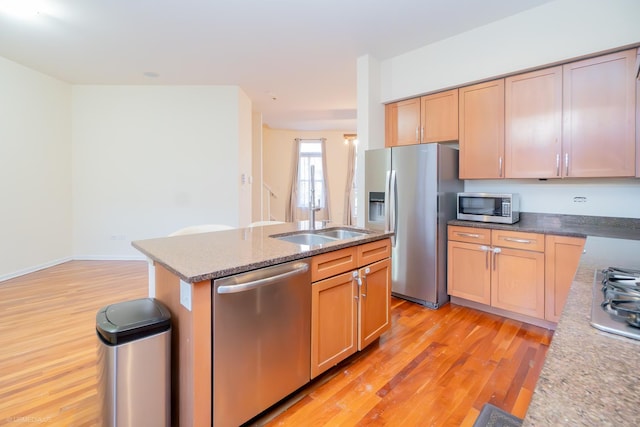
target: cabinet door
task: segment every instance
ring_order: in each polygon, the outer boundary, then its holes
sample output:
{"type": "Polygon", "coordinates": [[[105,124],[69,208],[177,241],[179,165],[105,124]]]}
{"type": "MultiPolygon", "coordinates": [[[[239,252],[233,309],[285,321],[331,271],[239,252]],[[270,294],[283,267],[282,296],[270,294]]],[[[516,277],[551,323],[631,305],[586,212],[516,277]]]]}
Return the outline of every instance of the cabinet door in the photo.
{"type": "Polygon", "coordinates": [[[447,91],[421,97],[421,113],[422,117],[421,124],[421,142],[424,143],[458,140],[458,89],[447,91]]]}
{"type": "Polygon", "coordinates": [[[640,48],[637,50],[636,73],[636,130],[636,177],[640,177],[640,48]]]}
{"type": "Polygon", "coordinates": [[[388,147],[395,146],[417,144],[419,143],[420,119],[420,98],[416,98],[389,104],[385,108],[386,120],[385,121],[386,129],[385,133],[386,137],[385,145],[388,147]]]}
{"type": "Polygon", "coordinates": [[[505,178],[560,178],[561,174],[562,99],[562,67],[556,67],[509,77],[505,81],[505,178]]]}
{"type": "Polygon", "coordinates": [[[481,179],[504,178],[504,79],[500,79],[459,89],[459,138],[460,154],[459,175],[460,179],[481,179]]]}
{"type": "Polygon", "coordinates": [[[357,310],[358,303],[357,284],[353,276],[353,272],[349,272],[317,282],[312,284],[311,355],[311,378],[315,377],[356,352],[357,348],[357,310]]]}
{"type": "Polygon", "coordinates": [[[492,259],[491,294],[491,306],[537,318],[544,319],[545,310],[544,265],[544,253],[507,248],[495,248],[492,259]]]}
{"type": "Polygon", "coordinates": [[[454,296],[489,305],[491,301],[490,251],[488,246],[461,242],[448,241],[448,255],[447,272],[448,294],[454,296]]]}
{"type": "Polygon", "coordinates": [[[564,153],[563,164],[565,175],[572,177],[604,177],[635,176],[635,74],[636,50],[634,49],[568,64],[563,66],[563,145],[564,153]]]}
{"type": "Polygon", "coordinates": [[[559,320],[578,266],[585,242],[585,238],[547,235],[545,244],[546,248],[545,255],[545,318],[550,321],[556,322],[559,320]]]}
{"type": "Polygon", "coordinates": [[[362,350],[389,328],[391,324],[390,317],[391,281],[391,266],[389,258],[364,267],[359,270],[360,283],[359,288],[359,309],[358,350],[362,350]]]}

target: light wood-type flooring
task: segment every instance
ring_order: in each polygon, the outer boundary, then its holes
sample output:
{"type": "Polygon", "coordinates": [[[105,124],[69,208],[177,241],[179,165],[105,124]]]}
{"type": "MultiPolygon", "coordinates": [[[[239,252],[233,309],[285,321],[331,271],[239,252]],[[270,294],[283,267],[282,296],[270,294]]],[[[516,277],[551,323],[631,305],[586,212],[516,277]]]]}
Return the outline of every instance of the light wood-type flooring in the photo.
{"type": "MultiPolygon", "coordinates": [[[[392,302],[392,329],[364,351],[330,370],[279,406],[255,419],[248,425],[291,426],[471,426],[485,402],[490,402],[520,417],[525,414],[552,335],[551,331],[466,308],[449,304],[438,310],[429,310],[419,305],[394,298],[392,302]]],[[[73,261],[0,283],[0,425],[99,426],[96,386],[96,356],[95,315],[98,309],[107,304],[147,296],[147,263],[143,261],[73,261]]]]}

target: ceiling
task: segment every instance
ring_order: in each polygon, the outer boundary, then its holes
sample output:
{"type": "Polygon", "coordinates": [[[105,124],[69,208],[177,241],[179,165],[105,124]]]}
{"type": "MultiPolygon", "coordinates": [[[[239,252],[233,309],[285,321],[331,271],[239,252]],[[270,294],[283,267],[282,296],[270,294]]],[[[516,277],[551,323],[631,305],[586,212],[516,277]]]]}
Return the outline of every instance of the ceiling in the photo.
{"type": "Polygon", "coordinates": [[[0,56],[72,84],[139,85],[238,85],[252,99],[254,111],[262,112],[264,123],[274,129],[356,131],[356,59],[366,53],[383,60],[540,5],[551,0],[193,0],[0,0],[0,56]]]}

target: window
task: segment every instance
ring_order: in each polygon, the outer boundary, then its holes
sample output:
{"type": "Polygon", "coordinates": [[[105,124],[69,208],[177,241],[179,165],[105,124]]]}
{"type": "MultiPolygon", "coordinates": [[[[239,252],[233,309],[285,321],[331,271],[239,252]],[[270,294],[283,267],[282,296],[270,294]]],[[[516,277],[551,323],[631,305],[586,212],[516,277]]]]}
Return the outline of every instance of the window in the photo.
{"type": "Polygon", "coordinates": [[[309,208],[311,172],[311,166],[314,166],[314,179],[315,203],[316,207],[325,208],[324,186],[323,177],[323,163],[322,140],[300,140],[298,174],[298,208],[309,208]]]}

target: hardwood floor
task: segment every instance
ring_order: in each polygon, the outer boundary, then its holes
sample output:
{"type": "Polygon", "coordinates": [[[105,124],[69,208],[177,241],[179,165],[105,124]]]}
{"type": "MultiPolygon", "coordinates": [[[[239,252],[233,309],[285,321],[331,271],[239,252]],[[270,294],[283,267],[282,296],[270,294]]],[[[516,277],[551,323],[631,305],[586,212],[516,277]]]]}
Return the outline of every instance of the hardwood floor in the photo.
{"type": "MultiPolygon", "coordinates": [[[[471,426],[486,401],[521,417],[525,414],[552,335],[551,331],[451,304],[434,311],[394,297],[392,311],[393,329],[364,351],[322,375],[287,401],[248,424],[275,426],[378,426],[471,426]]],[[[147,296],[147,262],[74,261],[0,283],[0,425],[13,425],[17,423],[69,426],[91,426],[99,424],[97,417],[95,312],[101,307],[111,303],[147,296]]]]}
{"type": "Polygon", "coordinates": [[[95,317],[97,310],[108,304],[147,296],[147,263],[143,261],[73,261],[0,283],[0,425],[99,426],[96,384],[96,360],[97,340],[95,330],[95,317]]]}

